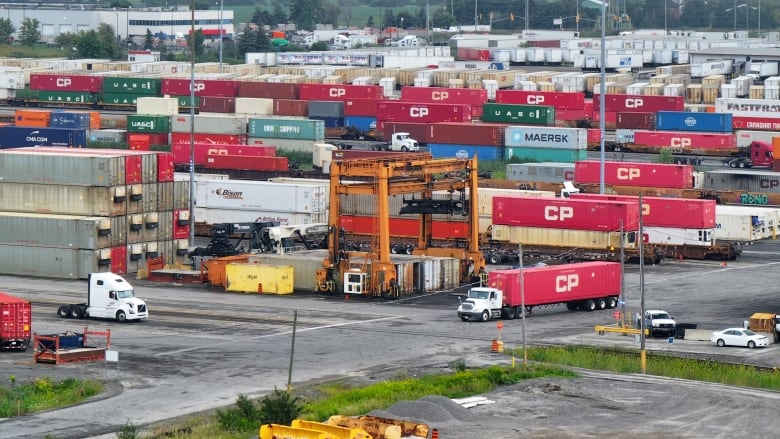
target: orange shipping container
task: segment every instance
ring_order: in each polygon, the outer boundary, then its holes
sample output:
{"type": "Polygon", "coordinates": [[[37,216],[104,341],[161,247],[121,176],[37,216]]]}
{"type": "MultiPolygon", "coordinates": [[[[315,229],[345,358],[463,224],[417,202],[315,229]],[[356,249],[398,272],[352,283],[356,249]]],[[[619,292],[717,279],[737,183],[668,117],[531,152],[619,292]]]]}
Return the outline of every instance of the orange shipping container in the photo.
{"type": "Polygon", "coordinates": [[[209,287],[214,286],[220,286],[224,287],[226,284],[226,268],[229,263],[247,263],[249,259],[249,254],[244,255],[228,256],[203,261],[201,268],[201,273],[206,272],[208,285],[209,287]]]}
{"type": "Polygon", "coordinates": [[[49,127],[51,112],[48,110],[16,110],[14,118],[16,126],[29,127],[49,127]]]}
{"type": "Polygon", "coordinates": [[[97,130],[101,129],[101,116],[100,112],[96,111],[91,111],[89,112],[90,116],[90,130],[97,130]]]}

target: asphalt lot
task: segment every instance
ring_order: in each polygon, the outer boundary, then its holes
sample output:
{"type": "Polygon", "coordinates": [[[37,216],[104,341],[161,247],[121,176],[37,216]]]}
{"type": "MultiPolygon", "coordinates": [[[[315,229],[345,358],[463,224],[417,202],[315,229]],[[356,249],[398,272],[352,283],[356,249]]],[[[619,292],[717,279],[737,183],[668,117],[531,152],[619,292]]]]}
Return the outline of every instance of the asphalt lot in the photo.
{"type": "MultiPolygon", "coordinates": [[[[113,432],[128,420],[145,427],[161,421],[233,403],[239,394],[258,396],[287,385],[294,315],[297,319],[292,378],[292,386],[339,377],[362,377],[368,382],[386,377],[390,371],[407,368],[447,368],[452,361],[463,358],[470,367],[510,361],[505,356],[489,352],[491,341],[499,335],[495,323],[462,322],[456,317],[457,298],[448,292],[390,302],[362,298],[324,297],[308,293],[286,296],[228,294],[205,288],[135,282],[137,294],[150,304],[149,321],[124,325],[111,321],[75,321],[56,318],[56,304],[82,300],[85,283],[0,276],[0,289],[33,300],[35,332],[54,333],[70,330],[111,328],[113,349],[119,352],[120,366],[92,363],[58,366],[32,364],[32,353],[5,352],[0,355],[0,379],[13,374],[20,380],[42,375],[92,377],[116,383],[117,395],[88,404],[0,422],[0,438],[40,438],[52,433],[57,439],[90,437],[113,432]]],[[[597,437],[640,437],[663,433],[668,437],[744,437],[743,432],[763,436],[775,433],[780,425],[772,409],[774,393],[746,391],[674,381],[606,375],[561,382],[524,383],[487,395],[498,403],[471,409],[486,420],[440,422],[443,437],[597,437]],[[762,419],[748,427],[709,413],[713,408],[729,412],[729,419],[762,419]],[[525,414],[520,422],[515,414],[525,414]]],[[[645,306],[670,311],[679,322],[696,323],[700,329],[712,330],[741,325],[753,312],[780,312],[776,267],[780,262],[780,243],[768,241],[747,247],[742,257],[723,266],[717,261],[672,261],[643,267],[645,306]]],[[[613,322],[612,311],[570,312],[561,306],[535,309],[526,320],[526,342],[639,347],[632,337],[596,334],[593,326],[613,322]]],[[[719,348],[706,341],[647,339],[648,351],[674,351],[727,361],[773,367],[780,365],[780,345],[761,349],[719,348]]],[[[626,312],[638,311],[641,295],[639,266],[626,265],[626,312]]],[[[500,336],[507,347],[522,345],[522,324],[518,320],[505,322],[500,336]]]]}

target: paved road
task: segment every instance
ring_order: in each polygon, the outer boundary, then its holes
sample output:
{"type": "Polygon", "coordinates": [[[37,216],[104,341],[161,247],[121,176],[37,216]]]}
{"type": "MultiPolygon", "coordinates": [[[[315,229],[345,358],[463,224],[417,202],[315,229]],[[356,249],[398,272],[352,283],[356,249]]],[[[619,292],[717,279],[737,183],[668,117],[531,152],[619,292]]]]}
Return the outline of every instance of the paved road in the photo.
{"type": "MultiPolygon", "coordinates": [[[[194,286],[163,286],[141,282],[136,285],[137,294],[149,302],[151,315],[149,322],[121,324],[110,321],[78,321],[58,319],[55,314],[58,303],[82,300],[84,283],[0,276],[0,289],[30,298],[34,304],[34,330],[42,334],[81,329],[85,323],[94,329],[111,328],[113,349],[119,351],[120,367],[107,369],[103,363],[56,366],[31,364],[31,352],[0,354],[1,379],[13,372],[19,380],[41,375],[107,378],[121,383],[121,394],[94,403],[0,422],[0,438],[40,438],[53,433],[58,439],[79,438],[114,432],[127,421],[143,425],[232,403],[240,393],[257,396],[287,385],[294,313],[298,313],[292,377],[293,385],[341,376],[371,376],[372,371],[424,365],[443,365],[462,357],[470,367],[506,360],[489,353],[490,341],[498,336],[495,323],[462,322],[454,315],[458,299],[446,293],[393,302],[357,299],[329,298],[305,294],[287,296],[227,294],[194,286]]],[[[741,259],[724,266],[714,261],[673,261],[644,268],[646,308],[666,308],[680,321],[697,323],[705,330],[739,325],[755,311],[780,311],[776,266],[780,263],[780,243],[766,242],[748,247],[741,259]]],[[[612,322],[612,311],[568,312],[564,307],[538,308],[527,318],[527,343],[554,342],[637,347],[630,337],[598,336],[592,326],[612,322]]],[[[670,346],[661,338],[648,340],[648,350],[677,350],[772,367],[780,363],[780,345],[759,350],[720,349],[707,342],[680,340],[670,346]]],[[[639,267],[630,264],[626,268],[626,297],[628,313],[639,309],[639,267]]],[[[505,322],[501,337],[507,347],[520,345],[522,338],[520,321],[505,322]]]]}

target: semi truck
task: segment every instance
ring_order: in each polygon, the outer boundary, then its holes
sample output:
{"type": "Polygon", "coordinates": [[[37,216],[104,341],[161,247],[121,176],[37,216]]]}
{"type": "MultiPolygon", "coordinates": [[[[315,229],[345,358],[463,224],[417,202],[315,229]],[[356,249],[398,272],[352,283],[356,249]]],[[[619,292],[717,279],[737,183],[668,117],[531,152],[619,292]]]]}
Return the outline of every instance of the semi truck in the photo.
{"type": "Polygon", "coordinates": [[[133,287],[123,278],[116,274],[107,272],[89,273],[88,280],[87,303],[61,305],[56,313],[62,318],[73,318],[80,319],[89,317],[95,318],[115,319],[120,322],[146,319],[148,315],[147,305],[142,299],[135,297],[133,287]]]}
{"type": "Polygon", "coordinates": [[[380,144],[372,145],[372,149],[376,150],[410,152],[418,152],[420,149],[418,141],[410,137],[410,133],[406,132],[396,132],[391,135],[390,140],[391,141],[380,144]]]}
{"type": "Polygon", "coordinates": [[[9,294],[0,292],[0,349],[16,349],[24,351],[30,346],[31,336],[31,317],[32,315],[30,302],[24,299],[13,296],[9,294]]]}
{"type": "Polygon", "coordinates": [[[488,273],[487,286],[474,287],[470,289],[465,299],[461,301],[457,313],[459,318],[464,321],[475,320],[486,321],[499,318],[510,319],[522,317],[524,307],[530,313],[534,307],[563,304],[570,310],[584,310],[588,311],[616,308],[621,286],[621,264],[614,262],[583,262],[570,264],[503,270],[495,270],[488,273]]]}

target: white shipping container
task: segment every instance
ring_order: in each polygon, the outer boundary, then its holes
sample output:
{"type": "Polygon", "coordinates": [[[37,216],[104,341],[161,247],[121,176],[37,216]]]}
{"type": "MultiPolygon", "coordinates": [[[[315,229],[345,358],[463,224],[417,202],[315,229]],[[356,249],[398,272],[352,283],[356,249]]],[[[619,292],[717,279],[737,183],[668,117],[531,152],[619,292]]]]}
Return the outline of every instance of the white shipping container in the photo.
{"type": "Polygon", "coordinates": [[[777,233],[778,217],[778,209],[761,207],[756,207],[732,205],[716,205],[716,220],[715,239],[720,240],[728,240],[746,242],[752,242],[757,240],[770,238],[777,233]]]}
{"type": "Polygon", "coordinates": [[[615,129],[616,142],[621,144],[624,143],[634,143],[635,138],[634,129],[615,129]]]}
{"type": "Polygon", "coordinates": [[[780,86],[765,86],[764,91],[764,98],[767,100],[780,100],[780,86]]]}
{"type": "Polygon", "coordinates": [[[587,130],[578,128],[538,127],[515,125],[517,126],[507,126],[505,130],[505,146],[532,147],[564,149],[587,149],[587,130]]]}
{"type": "MultiPolygon", "coordinates": [[[[715,111],[719,113],[730,113],[734,116],[741,116],[767,118],[776,118],[780,117],[780,100],[772,100],[766,99],[762,100],[752,99],[729,98],[722,94],[723,97],[716,99],[715,104],[715,111]]],[[[724,87],[729,84],[724,84],[721,88],[721,93],[723,93],[724,87]]]]}
{"type": "Polygon", "coordinates": [[[641,95],[644,93],[644,89],[650,84],[646,82],[638,82],[640,83],[635,83],[630,85],[626,87],[626,94],[633,95],[641,95]]]}
{"type": "Polygon", "coordinates": [[[644,235],[644,242],[649,244],[670,245],[709,246],[713,245],[714,235],[714,229],[689,229],[679,228],[649,227],[645,226],[643,229],[644,235]]]}
{"type": "Polygon", "coordinates": [[[510,56],[510,61],[514,63],[525,63],[526,59],[526,52],[525,48],[516,48],[511,51],[510,56]]]}
{"type": "Polygon", "coordinates": [[[178,98],[164,97],[137,97],[137,114],[169,116],[177,115],[179,111],[178,98]]]}
{"type": "Polygon", "coordinates": [[[563,55],[561,49],[545,49],[544,54],[544,62],[551,64],[560,64],[563,59],[563,55]]]}
{"type": "Polygon", "coordinates": [[[747,148],[752,142],[757,141],[766,142],[771,144],[774,137],[780,137],[778,132],[772,131],[761,131],[739,130],[735,132],[737,142],[737,146],[741,148],[747,148]]]}
{"type": "Polygon", "coordinates": [[[715,101],[722,99],[734,99],[738,97],[737,92],[737,88],[735,84],[720,84],[720,93],[721,98],[719,98],[715,101]]]}
{"type": "MultiPolygon", "coordinates": [[[[248,119],[246,116],[230,115],[218,115],[214,114],[206,115],[199,114],[194,116],[194,132],[199,133],[221,134],[232,135],[247,135],[248,119]]],[[[171,131],[175,133],[190,133],[192,129],[189,115],[177,115],[171,118],[171,131]]]]}
{"type": "Polygon", "coordinates": [[[249,98],[235,97],[235,114],[260,115],[273,115],[273,108],[274,106],[273,99],[263,98],[249,98]]]}
{"type": "Polygon", "coordinates": [[[20,70],[15,71],[6,71],[0,72],[0,88],[9,89],[25,89],[25,80],[24,73],[20,70]]]}
{"type": "Polygon", "coordinates": [[[537,47],[526,47],[526,62],[531,63],[541,63],[545,61],[545,48],[537,47]]]}
{"type": "Polygon", "coordinates": [[[327,210],[327,198],[326,194],[329,190],[329,183],[326,179],[322,186],[273,183],[259,181],[239,180],[217,181],[204,180],[196,182],[196,206],[212,209],[247,210],[260,211],[302,213],[311,212],[321,212],[327,210]]]}
{"type": "Polygon", "coordinates": [[[672,51],[667,49],[664,50],[655,50],[651,53],[653,53],[653,64],[672,64],[673,62],[672,51]]]}
{"type": "Polygon", "coordinates": [[[685,96],[685,84],[666,84],[663,89],[663,96],[685,96]]]}
{"type": "Polygon", "coordinates": [[[736,91],[736,97],[746,97],[749,95],[749,91],[750,87],[753,83],[753,78],[746,76],[740,76],[731,80],[731,84],[735,85],[736,91]]]}
{"type": "Polygon", "coordinates": [[[296,225],[320,223],[326,223],[328,218],[327,211],[305,213],[277,212],[270,211],[215,209],[196,207],[194,212],[195,216],[195,223],[200,224],[205,224],[209,226],[216,224],[239,222],[278,222],[282,225],[296,225]]]}

